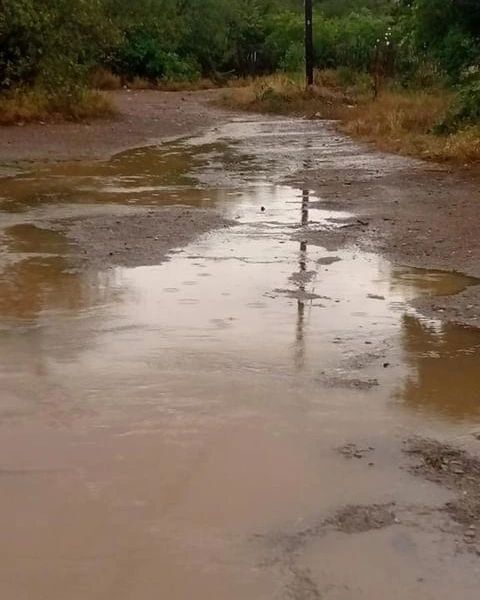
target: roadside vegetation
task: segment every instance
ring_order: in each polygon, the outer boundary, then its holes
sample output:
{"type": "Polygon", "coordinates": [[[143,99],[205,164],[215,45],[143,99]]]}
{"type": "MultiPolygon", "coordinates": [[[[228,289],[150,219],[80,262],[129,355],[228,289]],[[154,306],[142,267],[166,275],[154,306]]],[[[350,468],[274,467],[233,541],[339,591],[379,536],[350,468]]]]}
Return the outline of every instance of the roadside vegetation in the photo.
{"type": "Polygon", "coordinates": [[[472,0],[407,0],[395,2],[346,1],[318,2],[315,18],[315,85],[306,90],[303,74],[302,35],[302,16],[288,18],[289,35],[281,37],[281,28],[276,31],[277,49],[283,48],[282,72],[243,80],[242,86],[230,90],[223,96],[223,102],[232,107],[276,113],[305,115],[309,117],[337,119],[342,130],[356,137],[376,143],[380,148],[430,159],[467,164],[480,161],[480,3],[472,0]],[[294,28],[298,53],[287,42],[293,35],[294,28]]]}
{"type": "Polygon", "coordinates": [[[303,78],[303,2],[295,0],[105,0],[0,0],[0,124],[57,118],[79,119],[108,116],[115,110],[101,90],[158,88],[168,90],[199,89],[215,86],[231,86],[223,101],[234,107],[339,119],[343,130],[392,150],[439,159],[469,161],[480,159],[480,2],[476,0],[315,0],[315,53],[316,79],[314,87],[306,91],[303,78]]]}

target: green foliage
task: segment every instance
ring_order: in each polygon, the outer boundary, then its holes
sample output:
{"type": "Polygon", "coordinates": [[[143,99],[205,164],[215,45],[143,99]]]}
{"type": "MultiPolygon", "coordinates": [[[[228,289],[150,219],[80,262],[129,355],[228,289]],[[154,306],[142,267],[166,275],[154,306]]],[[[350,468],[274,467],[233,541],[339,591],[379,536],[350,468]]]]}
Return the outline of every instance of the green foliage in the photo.
{"type": "Polygon", "coordinates": [[[409,39],[410,53],[414,55],[418,62],[425,60],[433,61],[447,74],[451,81],[459,81],[462,77],[463,73],[480,60],[480,44],[478,36],[480,29],[480,3],[476,0],[414,0],[406,2],[400,17],[402,39],[409,39]]]}
{"type": "Polygon", "coordinates": [[[480,122],[480,77],[477,74],[459,88],[457,100],[453,108],[442,122],[437,126],[436,131],[439,133],[451,133],[470,125],[474,125],[480,122]]]}
{"type": "Polygon", "coordinates": [[[378,41],[384,38],[389,26],[389,19],[383,15],[377,16],[367,10],[359,13],[352,13],[341,19],[318,19],[315,37],[315,47],[317,63],[320,68],[327,68],[344,66],[361,71],[369,71],[372,67],[378,41]]]}
{"type": "Polygon", "coordinates": [[[53,89],[73,81],[78,82],[99,58],[104,44],[114,33],[103,11],[102,0],[85,0],[73,2],[69,0],[43,0],[41,6],[34,0],[2,0],[2,10],[0,14],[0,86],[8,88],[17,83],[29,83],[39,81],[45,86],[53,89]]]}
{"type": "Polygon", "coordinates": [[[305,55],[304,48],[303,44],[297,43],[291,43],[287,49],[279,64],[280,68],[284,71],[290,73],[294,73],[299,71],[304,68],[305,59],[305,55]]]}
{"type": "Polygon", "coordinates": [[[319,0],[316,4],[320,11],[327,17],[340,17],[367,9],[368,9],[377,14],[386,14],[392,5],[392,0],[319,0]]]}
{"type": "Polygon", "coordinates": [[[117,72],[130,78],[139,77],[154,80],[164,79],[191,80],[198,76],[198,70],[194,62],[183,59],[175,52],[165,48],[163,40],[158,38],[155,33],[145,28],[139,28],[129,32],[122,43],[117,49],[113,58],[109,61],[112,68],[117,72]]]}
{"type": "Polygon", "coordinates": [[[276,67],[281,67],[288,71],[295,67],[295,55],[300,54],[300,48],[302,57],[298,64],[299,68],[303,63],[304,55],[304,24],[303,17],[297,12],[285,11],[273,15],[268,18],[265,25],[266,35],[264,46],[265,62],[274,69],[276,67]]]}

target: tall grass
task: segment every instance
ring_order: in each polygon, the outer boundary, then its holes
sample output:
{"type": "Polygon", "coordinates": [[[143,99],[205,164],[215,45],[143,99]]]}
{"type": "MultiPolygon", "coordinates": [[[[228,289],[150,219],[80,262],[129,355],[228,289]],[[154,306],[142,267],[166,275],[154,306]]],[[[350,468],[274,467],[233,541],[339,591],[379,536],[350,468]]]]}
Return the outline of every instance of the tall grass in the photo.
{"type": "Polygon", "coordinates": [[[212,89],[220,86],[219,83],[215,82],[210,78],[196,78],[192,80],[178,79],[164,79],[152,80],[141,77],[122,77],[104,68],[97,68],[92,74],[90,80],[91,87],[96,90],[108,91],[119,90],[123,88],[134,90],[184,91],[192,91],[212,89]]]}
{"type": "Polygon", "coordinates": [[[338,75],[330,71],[317,73],[315,84],[312,88],[306,89],[304,77],[299,75],[282,73],[254,79],[248,79],[238,83],[223,95],[223,103],[232,107],[239,107],[247,110],[304,115],[309,117],[318,116],[325,118],[337,118],[360,98],[364,97],[368,92],[364,82],[341,86],[338,79],[338,75]]]}
{"type": "Polygon", "coordinates": [[[42,121],[65,120],[77,121],[88,119],[112,117],[116,111],[110,99],[101,93],[84,89],[77,90],[73,93],[52,94],[40,89],[19,90],[0,96],[0,125],[7,125],[42,121]]]}

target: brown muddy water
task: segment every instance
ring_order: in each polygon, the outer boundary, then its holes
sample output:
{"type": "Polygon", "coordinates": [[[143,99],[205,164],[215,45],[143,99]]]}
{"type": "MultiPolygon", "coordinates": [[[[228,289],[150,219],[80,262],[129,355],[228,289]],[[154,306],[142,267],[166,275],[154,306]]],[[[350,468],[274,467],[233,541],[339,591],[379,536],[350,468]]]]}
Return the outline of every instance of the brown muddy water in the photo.
{"type": "Polygon", "coordinates": [[[322,248],[322,235],[349,225],[355,215],[320,209],[322,198],[282,182],[305,164],[316,169],[333,161],[361,169],[374,178],[379,169],[395,169],[397,159],[359,156],[320,123],[250,117],[212,131],[203,137],[123,153],[106,163],[41,166],[1,183],[0,362],[1,392],[0,527],[3,539],[0,566],[0,598],[16,600],[175,600],[316,599],[353,600],[478,598],[480,563],[477,554],[463,550],[447,517],[436,511],[451,495],[434,484],[417,480],[404,467],[401,442],[414,434],[464,442],[480,424],[480,335],[476,330],[424,318],[409,305],[416,297],[455,294],[479,282],[460,274],[411,269],[351,247],[322,248]],[[116,212],[125,205],[178,205],[216,209],[237,225],[205,234],[158,265],[98,270],[71,264],[76,248],[57,224],[64,218],[84,218],[116,212]],[[307,232],[318,231],[318,246],[301,238],[307,232]]]}

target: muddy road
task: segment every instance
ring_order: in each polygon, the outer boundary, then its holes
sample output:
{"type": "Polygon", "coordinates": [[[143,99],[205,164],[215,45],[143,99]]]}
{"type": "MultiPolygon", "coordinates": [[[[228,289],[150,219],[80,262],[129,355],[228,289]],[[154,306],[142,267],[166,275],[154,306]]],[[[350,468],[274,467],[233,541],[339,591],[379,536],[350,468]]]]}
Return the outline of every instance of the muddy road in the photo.
{"type": "Polygon", "coordinates": [[[216,123],[195,134],[153,146],[123,151],[109,159],[36,165],[0,182],[0,353],[1,403],[0,524],[4,541],[0,566],[0,596],[19,600],[275,599],[312,600],[477,599],[480,580],[480,506],[477,499],[480,487],[480,338],[473,307],[479,296],[473,214],[468,227],[455,216],[451,232],[443,230],[444,243],[435,243],[454,192],[457,208],[475,193],[473,184],[414,161],[371,153],[338,136],[328,123],[218,113],[205,107],[216,123]],[[430,234],[405,237],[411,220],[428,218],[430,234]],[[413,186],[432,199],[411,210],[413,186]],[[457,238],[473,238],[465,253],[457,238]]]}

